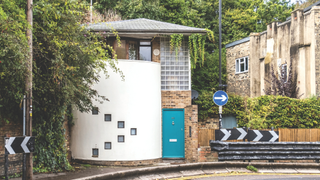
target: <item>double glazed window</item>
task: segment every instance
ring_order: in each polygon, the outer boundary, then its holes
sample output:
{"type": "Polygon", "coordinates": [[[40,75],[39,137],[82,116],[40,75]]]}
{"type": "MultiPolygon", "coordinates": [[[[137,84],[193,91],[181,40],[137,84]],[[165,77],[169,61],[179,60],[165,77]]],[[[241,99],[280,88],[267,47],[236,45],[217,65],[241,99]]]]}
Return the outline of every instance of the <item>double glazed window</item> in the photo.
{"type": "Polygon", "coordinates": [[[248,71],[249,61],[248,55],[247,57],[243,57],[243,58],[236,59],[235,64],[236,73],[241,73],[246,72],[248,71]]]}
{"type": "Polygon", "coordinates": [[[127,39],[129,40],[123,39],[125,40],[120,40],[121,43],[119,44],[117,40],[114,40],[114,49],[117,55],[117,58],[120,59],[138,60],[151,61],[151,51],[152,47],[151,44],[151,40],[143,40],[127,39]]]}

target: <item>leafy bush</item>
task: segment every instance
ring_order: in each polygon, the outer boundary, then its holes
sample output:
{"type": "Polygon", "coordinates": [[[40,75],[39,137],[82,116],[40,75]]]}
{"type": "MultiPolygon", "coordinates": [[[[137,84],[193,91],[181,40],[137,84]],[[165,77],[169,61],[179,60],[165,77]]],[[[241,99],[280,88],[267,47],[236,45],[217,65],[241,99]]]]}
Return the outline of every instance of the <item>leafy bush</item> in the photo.
{"type": "Polygon", "coordinates": [[[258,171],[257,168],[253,167],[255,166],[250,165],[245,168],[251,171],[256,172],[258,171]]]}
{"type": "MultiPolygon", "coordinates": [[[[297,99],[281,96],[277,96],[267,95],[254,98],[243,97],[231,94],[228,102],[223,108],[223,114],[234,115],[238,122],[238,127],[248,127],[256,129],[262,129],[274,127],[277,128],[320,128],[320,102],[315,97],[306,99],[297,99]]],[[[202,121],[217,114],[218,114],[218,106],[214,104],[212,97],[213,97],[213,92],[203,91],[195,102],[198,106],[199,110],[199,121],[202,121]]]]}

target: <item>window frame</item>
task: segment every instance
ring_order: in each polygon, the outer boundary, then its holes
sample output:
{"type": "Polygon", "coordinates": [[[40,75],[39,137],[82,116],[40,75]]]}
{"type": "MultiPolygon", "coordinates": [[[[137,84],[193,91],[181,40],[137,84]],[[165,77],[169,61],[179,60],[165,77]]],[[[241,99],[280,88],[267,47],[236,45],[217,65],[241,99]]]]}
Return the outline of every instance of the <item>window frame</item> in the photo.
{"type": "MultiPolygon", "coordinates": [[[[149,62],[153,62],[152,55],[152,39],[148,39],[130,38],[122,38],[119,40],[125,41],[125,51],[126,53],[125,58],[126,56],[125,60],[131,60],[133,59],[129,59],[129,48],[130,40],[132,43],[132,41],[136,42],[137,47],[136,52],[136,59],[132,60],[135,61],[133,60],[147,61],[140,58],[140,47],[150,47],[150,52],[151,58],[149,62]],[[150,41],[150,45],[140,45],[141,40],[142,41],[150,41]]],[[[114,38],[110,38],[111,43],[109,44],[113,44],[112,47],[114,51],[116,54],[118,45],[117,44],[117,40],[114,38]]],[[[121,59],[123,58],[119,58],[117,59],[121,59]]],[[[114,59],[114,54],[113,57],[114,59]]]]}
{"type": "Polygon", "coordinates": [[[105,142],[104,147],[105,150],[111,150],[112,148],[112,142],[105,142]],[[110,143],[110,148],[106,148],[106,143],[110,143]]]}
{"type": "Polygon", "coordinates": [[[281,75],[282,78],[282,72],[284,69],[285,66],[285,82],[284,80],[285,84],[288,80],[288,73],[287,64],[285,63],[283,64],[281,64],[281,73],[280,71],[281,75]]]}
{"type": "Polygon", "coordinates": [[[119,142],[117,143],[124,143],[125,141],[125,136],[123,135],[118,135],[117,141],[119,142]],[[119,141],[119,137],[123,137],[123,141],[119,141]]]}
{"type": "Polygon", "coordinates": [[[99,149],[97,148],[92,148],[92,157],[99,157],[99,149]],[[94,150],[97,150],[97,155],[94,155],[94,150]]]}
{"type": "Polygon", "coordinates": [[[99,115],[99,108],[97,107],[93,107],[92,110],[92,115],[99,115]],[[93,113],[96,111],[98,113],[93,113]]]}
{"type": "Polygon", "coordinates": [[[249,70],[249,56],[243,56],[245,57],[237,58],[235,61],[235,74],[239,74],[248,72],[249,70]],[[243,71],[241,71],[241,64],[244,64],[244,68],[246,67],[248,68],[243,71]],[[239,70],[237,73],[237,61],[238,63],[238,70],[239,70]],[[245,61],[241,62],[241,60],[242,59],[245,61]],[[247,62],[246,60],[247,58],[247,62]]]}
{"type": "Polygon", "coordinates": [[[120,129],[124,129],[125,127],[125,121],[118,121],[117,124],[117,128],[120,129]],[[121,123],[123,123],[123,127],[119,127],[119,123],[123,122],[121,123]]]}
{"type": "Polygon", "coordinates": [[[137,135],[137,128],[131,128],[130,131],[130,135],[134,135],[132,136],[137,135]],[[135,130],[135,134],[132,134],[132,130],[135,130]]]}
{"type": "Polygon", "coordinates": [[[104,121],[107,122],[111,122],[112,120],[112,115],[110,114],[104,114],[104,121]],[[109,115],[110,115],[110,120],[106,120],[106,116],[109,115]]]}

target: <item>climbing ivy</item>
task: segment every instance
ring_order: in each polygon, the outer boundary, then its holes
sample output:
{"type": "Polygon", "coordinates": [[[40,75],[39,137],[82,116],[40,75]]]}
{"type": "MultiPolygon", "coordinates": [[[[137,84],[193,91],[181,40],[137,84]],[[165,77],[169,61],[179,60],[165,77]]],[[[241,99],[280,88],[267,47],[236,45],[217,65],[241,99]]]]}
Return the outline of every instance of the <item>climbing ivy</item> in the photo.
{"type": "MultiPolygon", "coordinates": [[[[238,127],[248,127],[256,129],[264,129],[273,127],[278,128],[320,128],[320,102],[315,96],[307,99],[298,99],[281,96],[266,95],[253,98],[243,97],[236,95],[230,94],[228,102],[223,108],[223,114],[235,116],[238,122],[238,127]]],[[[198,106],[199,110],[199,121],[205,120],[209,117],[212,117],[218,114],[218,106],[215,105],[212,100],[213,92],[207,91],[203,91],[195,102],[198,106]]]]}
{"type": "MultiPolygon", "coordinates": [[[[191,69],[195,69],[197,64],[198,60],[200,60],[200,66],[203,66],[205,58],[204,59],[205,49],[206,39],[208,36],[209,41],[213,42],[214,40],[213,32],[211,30],[207,29],[206,28],[207,35],[202,35],[197,33],[195,34],[191,34],[188,39],[189,52],[190,54],[191,69]]],[[[172,34],[170,37],[170,44],[171,52],[174,48],[175,52],[176,58],[178,57],[178,52],[181,46],[183,39],[183,34],[172,34]]]]}

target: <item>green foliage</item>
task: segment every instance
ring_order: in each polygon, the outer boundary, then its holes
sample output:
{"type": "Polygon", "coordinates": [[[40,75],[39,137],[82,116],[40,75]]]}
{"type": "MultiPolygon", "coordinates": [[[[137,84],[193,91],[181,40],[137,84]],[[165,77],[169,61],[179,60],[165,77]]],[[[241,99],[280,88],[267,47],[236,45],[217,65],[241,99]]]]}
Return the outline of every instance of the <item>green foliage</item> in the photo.
{"type": "Polygon", "coordinates": [[[0,0],[0,50],[1,48],[0,55],[0,125],[3,120],[7,122],[12,121],[16,121],[22,119],[21,113],[16,113],[21,111],[19,105],[23,98],[23,95],[25,91],[25,87],[24,83],[26,71],[25,63],[26,63],[28,48],[26,35],[25,34],[27,26],[26,18],[24,10],[19,8],[15,1],[5,0],[0,0]]]}
{"type": "Polygon", "coordinates": [[[65,131],[63,124],[66,118],[69,120],[69,124],[72,124],[71,105],[83,112],[88,112],[93,108],[92,100],[105,101],[99,96],[97,91],[91,88],[93,84],[97,82],[101,71],[107,76],[106,66],[111,67],[114,71],[118,72],[114,62],[109,55],[105,37],[97,33],[86,31],[86,25],[80,25],[84,17],[84,13],[87,9],[86,4],[71,0],[57,0],[53,2],[45,0],[41,0],[34,3],[34,24],[33,28],[34,40],[34,87],[33,86],[34,100],[33,133],[37,136],[36,141],[37,145],[35,150],[36,154],[34,159],[35,163],[34,170],[38,172],[49,171],[69,170],[72,167],[68,164],[65,143],[65,131]]]}
{"type": "MultiPolygon", "coordinates": [[[[219,89],[218,84],[219,86],[219,51],[217,50],[212,53],[205,52],[204,56],[205,60],[203,66],[198,66],[194,69],[192,71],[192,89],[199,91],[197,92],[206,91],[215,91],[219,89]]],[[[226,82],[226,51],[224,47],[221,52],[222,52],[222,66],[221,64],[222,70],[222,83],[225,84],[226,82]]]]}
{"type": "MultiPolygon", "coordinates": [[[[223,108],[223,114],[233,115],[237,118],[239,127],[248,127],[256,129],[264,129],[273,127],[278,128],[320,128],[320,102],[316,98],[302,99],[297,99],[281,96],[262,96],[254,98],[248,98],[230,94],[228,103],[223,108]]],[[[212,100],[213,92],[207,91],[203,91],[195,102],[198,106],[199,110],[199,117],[200,121],[212,116],[218,114],[218,106],[215,105],[212,100]]]]}
{"type": "Polygon", "coordinates": [[[183,34],[173,34],[171,35],[170,36],[170,48],[172,52],[173,48],[175,51],[175,55],[177,59],[178,56],[178,52],[181,46],[183,38],[183,34]]]}
{"type": "Polygon", "coordinates": [[[258,172],[258,169],[251,165],[247,166],[246,169],[247,169],[254,172],[258,172]]]}

